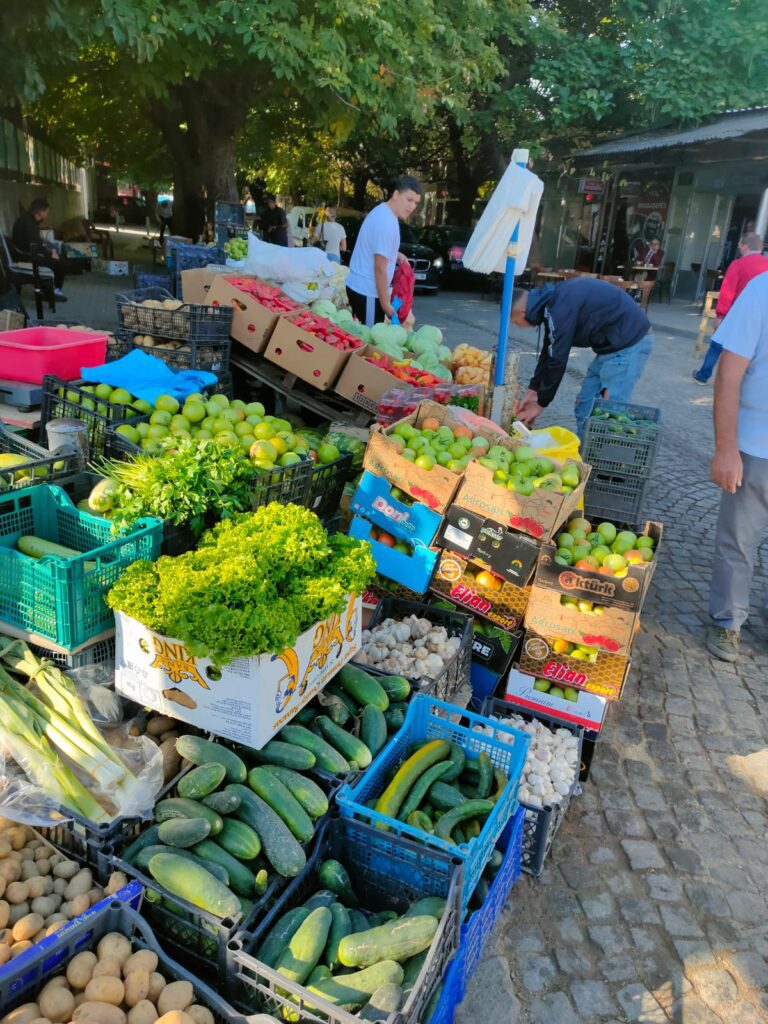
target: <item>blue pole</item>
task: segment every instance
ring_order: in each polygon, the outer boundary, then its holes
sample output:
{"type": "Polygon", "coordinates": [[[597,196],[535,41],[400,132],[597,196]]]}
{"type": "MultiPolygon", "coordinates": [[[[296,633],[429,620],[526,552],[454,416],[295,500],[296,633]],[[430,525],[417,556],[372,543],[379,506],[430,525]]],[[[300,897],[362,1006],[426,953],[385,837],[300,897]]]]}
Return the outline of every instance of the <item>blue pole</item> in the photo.
{"type": "MultiPolygon", "coordinates": [[[[494,383],[497,388],[504,385],[509,328],[514,282],[516,271],[516,260],[514,256],[508,256],[506,261],[502,297],[494,383]]],[[[513,154],[513,162],[522,167],[526,167],[528,160],[528,150],[516,150],[513,154]]],[[[516,224],[510,239],[510,245],[515,245],[518,240],[519,226],[516,224]]]]}

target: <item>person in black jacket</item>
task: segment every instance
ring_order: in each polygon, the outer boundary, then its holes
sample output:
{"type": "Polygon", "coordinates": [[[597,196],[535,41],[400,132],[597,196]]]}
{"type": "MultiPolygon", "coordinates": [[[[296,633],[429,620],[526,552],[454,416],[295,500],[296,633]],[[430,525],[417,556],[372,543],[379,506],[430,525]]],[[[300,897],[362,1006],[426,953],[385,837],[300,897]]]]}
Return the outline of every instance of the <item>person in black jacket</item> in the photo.
{"type": "Polygon", "coordinates": [[[277,206],[274,194],[269,193],[265,195],[266,209],[261,216],[261,223],[263,231],[264,241],[281,246],[288,246],[288,222],[285,210],[277,206]]]}
{"type": "Polygon", "coordinates": [[[511,322],[520,327],[544,326],[544,338],[539,358],[527,391],[516,417],[529,427],[552,401],[561,383],[572,347],[591,348],[596,354],[587,371],[575,404],[577,431],[580,436],[595,399],[600,396],[622,402],[629,402],[652,349],[653,339],[652,328],[643,310],[626,292],[612,284],[590,278],[577,278],[555,285],[532,290],[514,289],[511,322]]]}
{"type": "Polygon", "coordinates": [[[55,297],[57,302],[65,302],[66,298],[61,291],[66,273],[72,271],[72,265],[66,258],[62,258],[54,246],[41,238],[41,225],[49,211],[48,201],[42,197],[33,200],[29,206],[28,212],[21,214],[13,224],[11,239],[17,258],[22,261],[33,256],[40,265],[50,268],[54,275],[55,297]]]}

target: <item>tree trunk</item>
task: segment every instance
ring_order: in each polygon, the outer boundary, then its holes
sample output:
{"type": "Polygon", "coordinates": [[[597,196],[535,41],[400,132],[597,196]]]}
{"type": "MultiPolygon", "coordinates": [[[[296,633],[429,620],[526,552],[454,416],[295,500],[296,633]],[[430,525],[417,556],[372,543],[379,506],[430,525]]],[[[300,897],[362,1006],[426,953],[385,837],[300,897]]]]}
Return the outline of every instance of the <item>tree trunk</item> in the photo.
{"type": "Polygon", "coordinates": [[[368,168],[356,170],[352,175],[353,191],[352,205],[355,210],[364,211],[367,186],[369,178],[368,168]]]}

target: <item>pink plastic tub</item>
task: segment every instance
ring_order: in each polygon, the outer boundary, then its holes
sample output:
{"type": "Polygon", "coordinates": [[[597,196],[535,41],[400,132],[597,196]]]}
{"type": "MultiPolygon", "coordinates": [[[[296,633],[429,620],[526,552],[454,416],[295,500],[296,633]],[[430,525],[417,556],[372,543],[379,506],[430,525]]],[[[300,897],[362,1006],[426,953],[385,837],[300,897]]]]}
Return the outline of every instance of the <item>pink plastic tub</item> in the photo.
{"type": "Polygon", "coordinates": [[[99,366],[105,362],[107,334],[52,326],[37,326],[19,330],[0,332],[0,379],[12,380],[40,384],[46,374],[54,374],[66,380],[79,378],[83,367],[99,366]]]}

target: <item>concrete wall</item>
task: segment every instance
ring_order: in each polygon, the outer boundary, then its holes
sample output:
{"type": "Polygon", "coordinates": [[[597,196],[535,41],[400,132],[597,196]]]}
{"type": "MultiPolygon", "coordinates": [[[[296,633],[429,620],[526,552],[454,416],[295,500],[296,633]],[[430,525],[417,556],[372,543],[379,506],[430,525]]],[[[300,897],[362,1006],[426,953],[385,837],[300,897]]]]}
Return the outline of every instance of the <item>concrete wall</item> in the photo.
{"type": "Polygon", "coordinates": [[[43,226],[56,228],[63,222],[72,217],[85,214],[87,209],[86,193],[81,187],[80,191],[54,185],[36,185],[14,182],[0,181],[0,229],[5,234],[10,234],[12,226],[20,212],[19,202],[26,208],[33,199],[40,197],[46,197],[50,206],[49,214],[43,226]]]}

